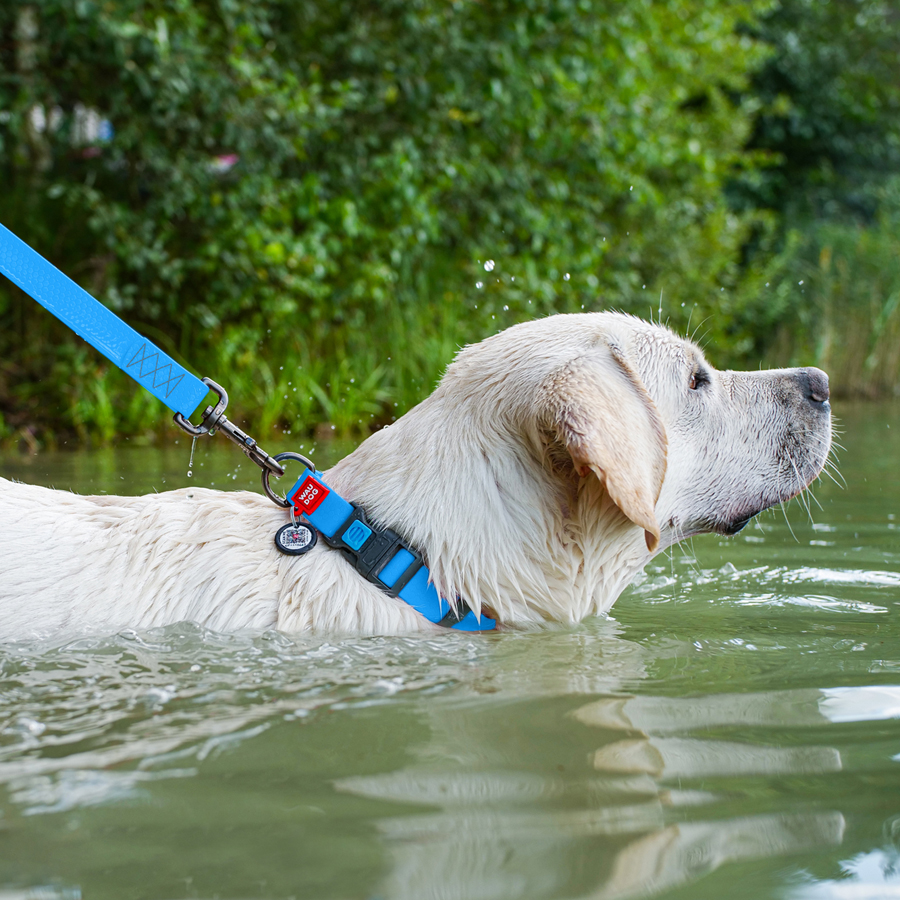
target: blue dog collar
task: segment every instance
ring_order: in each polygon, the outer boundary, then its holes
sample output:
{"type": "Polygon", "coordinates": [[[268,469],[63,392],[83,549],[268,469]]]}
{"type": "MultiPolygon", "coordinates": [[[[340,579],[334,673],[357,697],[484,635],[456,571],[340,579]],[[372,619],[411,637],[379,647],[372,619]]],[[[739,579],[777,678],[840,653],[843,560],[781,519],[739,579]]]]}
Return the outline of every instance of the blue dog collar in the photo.
{"type": "Polygon", "coordinates": [[[329,545],[340,550],[365,578],[393,597],[398,597],[434,624],[465,632],[488,631],[496,628],[496,621],[483,615],[479,619],[461,599],[456,610],[440,595],[429,579],[429,572],[420,555],[411,548],[392,530],[379,528],[368,522],[365,513],[359,506],[344,499],[325,482],[321,472],[307,468],[287,494],[287,499],[297,514],[303,516],[322,536],[329,545]]]}

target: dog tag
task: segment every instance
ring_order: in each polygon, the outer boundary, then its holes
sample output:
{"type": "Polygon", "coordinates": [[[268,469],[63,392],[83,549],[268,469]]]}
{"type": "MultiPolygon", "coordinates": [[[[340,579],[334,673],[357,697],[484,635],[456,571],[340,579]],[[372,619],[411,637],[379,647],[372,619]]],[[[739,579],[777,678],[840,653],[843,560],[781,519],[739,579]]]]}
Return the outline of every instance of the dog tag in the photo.
{"type": "Polygon", "coordinates": [[[300,555],[309,551],[317,544],[317,534],[311,527],[301,524],[288,523],[277,531],[274,538],[277,549],[288,555],[300,555]]]}

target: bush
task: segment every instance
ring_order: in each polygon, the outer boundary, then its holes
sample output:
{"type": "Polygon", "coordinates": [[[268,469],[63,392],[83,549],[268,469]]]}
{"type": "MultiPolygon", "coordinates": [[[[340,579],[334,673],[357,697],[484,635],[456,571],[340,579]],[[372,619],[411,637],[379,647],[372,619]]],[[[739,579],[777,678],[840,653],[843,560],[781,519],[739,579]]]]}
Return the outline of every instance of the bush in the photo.
{"type": "MultiPolygon", "coordinates": [[[[615,307],[645,314],[658,308],[677,325],[743,306],[739,255],[750,229],[767,227],[756,213],[729,210],[721,188],[737,169],[754,170],[764,158],[745,149],[756,107],[746,79],[764,60],[760,44],[736,27],[762,5],[738,0],[458,2],[407,0],[365,6],[345,0],[278,2],[167,0],[46,0],[38,6],[13,0],[0,9],[0,172],[9,188],[0,199],[0,219],[174,357],[227,386],[250,428],[307,432],[320,420],[348,433],[391,418],[426,394],[458,346],[515,321],[546,312],[615,307]],[[110,122],[111,136],[84,141],[92,115],[110,122]]],[[[0,290],[0,410],[9,428],[72,431],[98,440],[157,426],[169,416],[152,398],[133,399],[136,388],[13,288],[0,290]]]]}
{"type": "Polygon", "coordinates": [[[895,0],[859,0],[821,3],[816,0],[780,0],[763,17],[752,33],[773,50],[752,80],[752,91],[762,105],[748,146],[773,154],[773,164],[741,183],[735,194],[757,206],[784,212],[791,224],[812,218],[855,218],[871,222],[878,208],[878,186],[900,167],[900,87],[895,76],[900,40],[896,25],[898,10],[895,0]]]}

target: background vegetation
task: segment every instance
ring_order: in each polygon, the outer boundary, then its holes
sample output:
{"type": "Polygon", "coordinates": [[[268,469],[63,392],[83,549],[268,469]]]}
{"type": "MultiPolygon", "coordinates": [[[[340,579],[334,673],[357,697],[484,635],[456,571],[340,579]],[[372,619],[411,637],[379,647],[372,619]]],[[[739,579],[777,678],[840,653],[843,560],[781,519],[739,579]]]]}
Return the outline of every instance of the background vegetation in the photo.
{"type": "MultiPolygon", "coordinates": [[[[506,0],[384,0],[376,5],[340,0],[7,0],[0,16],[0,220],[192,370],[225,384],[251,432],[363,434],[425,396],[458,347],[522,319],[557,311],[616,308],[665,318],[678,329],[701,330],[717,364],[814,363],[826,366],[844,393],[894,392],[900,380],[900,238],[900,99],[896,5],[872,0],[506,0]]],[[[89,442],[168,433],[169,412],[12,286],[0,284],[0,440],[40,445],[72,433],[89,442]]]]}

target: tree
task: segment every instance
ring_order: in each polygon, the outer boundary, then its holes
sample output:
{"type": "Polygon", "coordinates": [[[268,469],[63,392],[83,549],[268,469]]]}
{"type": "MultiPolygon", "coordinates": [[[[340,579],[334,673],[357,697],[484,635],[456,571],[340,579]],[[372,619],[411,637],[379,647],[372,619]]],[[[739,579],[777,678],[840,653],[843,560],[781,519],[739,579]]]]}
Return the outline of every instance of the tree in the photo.
{"type": "MultiPolygon", "coordinates": [[[[736,168],[757,166],[757,156],[745,152],[754,100],[732,104],[763,57],[758,44],[736,27],[761,6],[736,0],[605,1],[513,0],[503,3],[392,0],[375,6],[340,0],[307,3],[177,0],[46,0],[38,6],[12,1],[0,10],[0,172],[11,189],[0,198],[0,218],[170,352],[227,385],[259,426],[307,427],[322,417],[349,429],[407,406],[425,393],[459,344],[533,314],[614,306],[648,314],[663,291],[674,323],[723,307],[722,296],[740,278],[739,252],[754,214],[728,209],[721,186],[736,168]],[[91,116],[110,123],[111,137],[84,142],[84,121],[91,116]]],[[[0,407],[13,427],[39,420],[63,385],[70,390],[63,425],[110,436],[161,415],[153,400],[131,400],[133,389],[14,290],[2,291],[0,407]]]]}
{"type": "Polygon", "coordinates": [[[773,53],[752,80],[752,90],[762,105],[748,147],[772,153],[777,162],[736,192],[743,202],[780,211],[794,220],[808,216],[834,218],[848,213],[871,222],[877,206],[877,188],[884,179],[900,169],[900,85],[895,74],[900,51],[899,6],[889,0],[781,0],[760,22],[753,36],[771,46],[773,53]]]}

